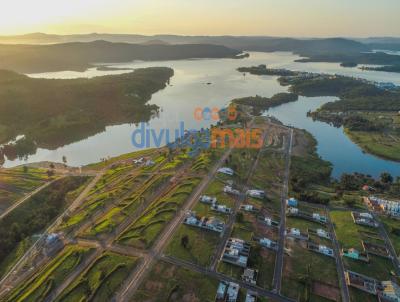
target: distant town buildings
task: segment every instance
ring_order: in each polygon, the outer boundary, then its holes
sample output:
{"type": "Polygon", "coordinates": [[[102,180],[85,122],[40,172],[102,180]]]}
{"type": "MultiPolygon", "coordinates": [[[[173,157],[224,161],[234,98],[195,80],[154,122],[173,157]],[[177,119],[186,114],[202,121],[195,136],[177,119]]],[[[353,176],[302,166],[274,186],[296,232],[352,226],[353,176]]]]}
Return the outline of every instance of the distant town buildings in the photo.
{"type": "Polygon", "coordinates": [[[388,199],[379,198],[374,196],[370,196],[367,200],[367,205],[372,209],[376,211],[383,212],[388,215],[393,217],[400,218],[400,201],[386,200],[388,199]]]}

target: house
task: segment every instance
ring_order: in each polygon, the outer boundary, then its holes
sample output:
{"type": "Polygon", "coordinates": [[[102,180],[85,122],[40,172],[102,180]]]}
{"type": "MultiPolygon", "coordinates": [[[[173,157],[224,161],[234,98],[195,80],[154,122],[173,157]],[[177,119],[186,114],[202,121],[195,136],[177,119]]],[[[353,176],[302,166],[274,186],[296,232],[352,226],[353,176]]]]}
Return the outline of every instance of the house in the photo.
{"type": "Polygon", "coordinates": [[[231,176],[235,175],[234,174],[234,173],[233,169],[232,169],[228,167],[222,167],[218,169],[217,172],[221,173],[231,176]]]}
{"type": "Polygon", "coordinates": [[[223,191],[226,193],[234,195],[240,195],[240,192],[238,190],[234,189],[230,186],[228,186],[228,185],[224,187],[223,191]]]}
{"type": "Polygon", "coordinates": [[[272,218],[268,217],[259,217],[258,220],[262,223],[268,226],[278,227],[279,226],[279,222],[272,220],[272,218]]]}
{"type": "Polygon", "coordinates": [[[250,253],[250,244],[241,239],[235,238],[230,238],[226,243],[224,251],[222,255],[221,260],[228,263],[245,268],[247,267],[248,258],[250,253]]]}
{"type": "Polygon", "coordinates": [[[222,302],[225,301],[226,294],[228,285],[224,282],[220,282],[218,288],[217,287],[216,299],[214,299],[218,302],[222,302]]]}
{"type": "Polygon", "coordinates": [[[212,210],[220,213],[226,214],[230,214],[232,212],[231,208],[226,207],[228,206],[223,205],[219,205],[213,204],[211,207],[212,210]]]}
{"type": "Polygon", "coordinates": [[[211,197],[206,195],[202,195],[200,198],[200,202],[207,204],[216,204],[217,200],[216,197],[211,197]]]}
{"type": "Polygon", "coordinates": [[[333,249],[328,247],[324,245],[318,244],[316,244],[312,242],[308,242],[307,244],[307,248],[312,251],[325,255],[325,256],[334,257],[334,253],[333,249]]]}
{"type": "Polygon", "coordinates": [[[255,206],[248,204],[244,204],[246,205],[242,205],[241,204],[240,209],[247,212],[259,212],[259,209],[254,207],[255,206]]]}
{"type": "Polygon", "coordinates": [[[327,221],[327,217],[319,214],[320,213],[313,213],[312,216],[313,220],[318,221],[316,222],[326,223],[327,221]]]}
{"type": "Polygon", "coordinates": [[[223,232],[225,228],[225,223],[213,217],[207,218],[208,217],[197,218],[193,212],[189,212],[183,223],[187,225],[196,227],[216,232],[221,233],[223,232]]]}
{"type": "Polygon", "coordinates": [[[264,237],[264,238],[259,239],[259,242],[261,246],[269,249],[276,250],[278,249],[278,246],[277,242],[276,242],[264,237]]]}
{"type": "Polygon", "coordinates": [[[143,157],[142,157],[138,159],[134,159],[133,162],[135,164],[142,164],[144,159],[143,157]]]}
{"type": "Polygon", "coordinates": [[[382,281],[381,284],[381,289],[379,292],[379,296],[380,300],[388,301],[393,302],[400,302],[400,289],[399,285],[392,281],[382,281]]]}
{"type": "Polygon", "coordinates": [[[291,228],[286,230],[286,235],[293,238],[303,240],[307,240],[309,239],[309,235],[305,233],[302,233],[300,229],[296,228],[291,228]]]}
{"type": "Polygon", "coordinates": [[[332,237],[330,233],[323,229],[319,228],[315,230],[313,229],[308,229],[308,232],[317,236],[321,238],[326,238],[324,239],[332,240],[332,237]]]}
{"type": "Polygon", "coordinates": [[[64,248],[64,242],[59,234],[53,233],[47,235],[45,241],[44,251],[47,256],[51,256],[56,254],[58,252],[63,248],[64,248]]]}
{"type": "Polygon", "coordinates": [[[246,268],[241,276],[243,281],[249,284],[256,285],[256,283],[258,275],[258,270],[249,268],[246,268]]]}
{"type": "Polygon", "coordinates": [[[146,167],[152,166],[156,163],[155,162],[151,160],[147,160],[145,164],[146,167]]]}
{"type": "Polygon", "coordinates": [[[258,190],[252,189],[254,190],[249,190],[245,193],[249,196],[255,198],[261,199],[265,198],[265,192],[262,190],[258,190]]]}
{"type": "Polygon", "coordinates": [[[379,227],[378,223],[376,222],[374,218],[370,213],[366,213],[352,212],[351,214],[354,222],[355,224],[362,225],[370,227],[377,228],[379,227]]]}
{"type": "Polygon", "coordinates": [[[287,210],[288,213],[293,215],[297,215],[299,213],[299,209],[294,207],[289,207],[287,210]]]}
{"type": "Polygon", "coordinates": [[[298,205],[298,201],[294,198],[289,198],[287,201],[287,205],[290,207],[297,207],[298,205]]]}
{"type": "Polygon", "coordinates": [[[350,286],[366,292],[370,294],[376,295],[377,293],[377,289],[379,285],[379,281],[375,279],[366,276],[352,271],[346,271],[345,274],[346,283],[350,286]]]}
{"type": "Polygon", "coordinates": [[[257,301],[257,297],[256,294],[250,291],[247,291],[245,299],[245,302],[255,302],[257,301]]]}
{"type": "Polygon", "coordinates": [[[342,255],[349,258],[365,262],[369,262],[369,258],[367,253],[361,252],[360,252],[354,248],[349,248],[351,249],[342,249],[342,255]]]}
{"type": "Polygon", "coordinates": [[[228,288],[227,290],[227,294],[226,301],[229,302],[236,302],[239,294],[239,289],[240,289],[238,284],[233,282],[229,282],[228,288]]]}

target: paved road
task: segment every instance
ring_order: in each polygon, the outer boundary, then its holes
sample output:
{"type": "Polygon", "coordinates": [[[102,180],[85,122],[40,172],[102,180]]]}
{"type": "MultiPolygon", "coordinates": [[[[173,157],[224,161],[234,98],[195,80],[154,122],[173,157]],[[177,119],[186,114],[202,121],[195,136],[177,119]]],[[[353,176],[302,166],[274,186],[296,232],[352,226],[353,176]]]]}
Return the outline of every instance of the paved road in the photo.
{"type": "Polygon", "coordinates": [[[127,301],[134,293],[144,278],[146,273],[160,254],[167,243],[175,231],[185,218],[187,211],[191,209],[198,200],[202,192],[210,183],[217,171],[222,165],[233,149],[228,149],[216,164],[211,171],[203,180],[192,193],[182,209],[173,219],[163,231],[156,242],[151,249],[149,254],[129,277],[125,284],[122,286],[122,290],[116,294],[114,300],[119,301],[127,301]]]}
{"type": "Polygon", "coordinates": [[[240,285],[240,287],[251,291],[256,293],[260,297],[266,297],[274,301],[285,302],[294,302],[294,300],[281,296],[271,291],[266,290],[260,287],[252,285],[217,272],[208,269],[198,265],[183,260],[168,256],[161,256],[160,259],[171,264],[185,268],[219,280],[227,282],[234,282],[240,285]]]}
{"type": "Polygon", "coordinates": [[[7,216],[10,213],[26,201],[30,198],[38,193],[44,189],[49,186],[56,181],[65,177],[66,176],[61,176],[51,181],[47,182],[41,186],[37,188],[33,191],[29,193],[19,200],[17,201],[11,206],[4,211],[0,216],[0,220],[7,216]]]}
{"type": "Polygon", "coordinates": [[[276,293],[280,294],[281,289],[282,275],[283,271],[284,249],[285,240],[286,218],[286,201],[288,197],[289,178],[290,170],[291,156],[293,141],[293,136],[294,132],[293,129],[289,129],[290,133],[289,140],[286,147],[286,162],[284,180],[281,198],[280,226],[279,230],[279,234],[278,249],[275,264],[273,280],[273,289],[276,293]]]}

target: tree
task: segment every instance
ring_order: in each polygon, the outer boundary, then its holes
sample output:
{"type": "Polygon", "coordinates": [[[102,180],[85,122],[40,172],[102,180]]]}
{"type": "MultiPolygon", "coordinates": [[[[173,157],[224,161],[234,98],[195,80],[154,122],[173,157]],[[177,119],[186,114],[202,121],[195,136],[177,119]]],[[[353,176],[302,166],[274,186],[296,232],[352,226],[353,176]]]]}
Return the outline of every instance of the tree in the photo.
{"type": "Polygon", "coordinates": [[[380,178],[381,182],[385,183],[386,184],[392,183],[393,181],[393,177],[390,173],[386,172],[382,172],[384,173],[381,173],[380,178]]]}
{"type": "Polygon", "coordinates": [[[65,155],[63,157],[62,155],[62,160],[65,166],[67,163],[67,159],[65,155]]]}
{"type": "Polygon", "coordinates": [[[236,215],[236,220],[238,223],[242,223],[244,219],[243,213],[242,212],[238,212],[236,215]]]}
{"type": "Polygon", "coordinates": [[[54,171],[49,169],[46,171],[48,177],[50,177],[54,175],[54,171]]]}
{"type": "Polygon", "coordinates": [[[186,249],[188,248],[189,240],[189,239],[188,235],[183,235],[181,238],[181,245],[186,249]]]}

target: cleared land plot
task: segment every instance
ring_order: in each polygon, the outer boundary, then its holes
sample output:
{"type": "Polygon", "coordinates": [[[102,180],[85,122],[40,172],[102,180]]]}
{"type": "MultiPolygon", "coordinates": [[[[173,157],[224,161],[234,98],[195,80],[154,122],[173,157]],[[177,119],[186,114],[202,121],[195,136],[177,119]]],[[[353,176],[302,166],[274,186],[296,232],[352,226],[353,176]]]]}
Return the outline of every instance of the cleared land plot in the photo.
{"type": "Polygon", "coordinates": [[[138,258],[134,258],[120,255],[114,253],[106,252],[103,255],[96,259],[94,263],[74,282],[64,291],[56,301],[69,301],[73,302],[78,301],[110,301],[113,296],[133,269],[138,262],[138,258]]]}
{"type": "Polygon", "coordinates": [[[89,249],[76,246],[70,246],[65,248],[62,252],[45,267],[36,274],[27,282],[23,284],[19,287],[8,297],[6,301],[22,301],[27,302],[44,301],[47,295],[53,290],[58,287],[77,266],[82,263],[85,258],[92,251],[89,249]]]}
{"type": "Polygon", "coordinates": [[[4,169],[0,168],[0,214],[3,212],[15,202],[20,199],[26,194],[33,191],[44,184],[49,178],[46,173],[46,169],[34,168],[28,168],[25,173],[23,166],[10,169],[4,169]]]}
{"type": "Polygon", "coordinates": [[[204,275],[171,265],[162,261],[158,261],[153,267],[146,278],[139,287],[131,301],[163,302],[168,301],[189,301],[214,302],[219,281],[204,275]]]}
{"type": "Polygon", "coordinates": [[[218,244],[221,239],[218,233],[205,230],[185,225],[181,225],[178,229],[166,250],[166,254],[188,261],[192,262],[199,265],[206,266],[211,265],[212,257],[218,244]],[[186,246],[183,237],[187,236],[188,240],[186,246]]]}
{"type": "Polygon", "coordinates": [[[266,194],[267,198],[265,204],[270,206],[278,212],[280,208],[280,200],[282,189],[284,170],[284,159],[283,154],[268,150],[269,151],[262,151],[258,164],[250,178],[249,183],[250,187],[257,189],[264,190],[266,194]]]}
{"type": "Polygon", "coordinates": [[[282,286],[282,293],[286,296],[295,299],[302,297],[302,299],[310,299],[315,301],[319,301],[320,297],[314,297],[319,295],[326,298],[335,299],[340,296],[337,272],[335,261],[333,258],[307,250],[304,242],[297,241],[290,239],[286,239],[286,247],[290,250],[289,255],[285,255],[284,260],[284,270],[282,286]]]}

